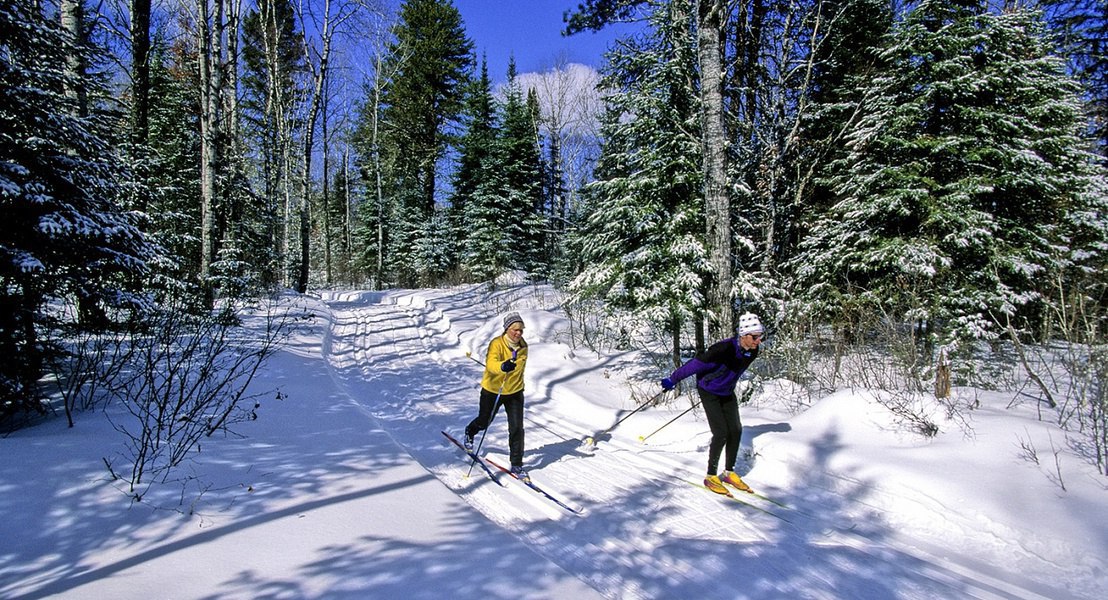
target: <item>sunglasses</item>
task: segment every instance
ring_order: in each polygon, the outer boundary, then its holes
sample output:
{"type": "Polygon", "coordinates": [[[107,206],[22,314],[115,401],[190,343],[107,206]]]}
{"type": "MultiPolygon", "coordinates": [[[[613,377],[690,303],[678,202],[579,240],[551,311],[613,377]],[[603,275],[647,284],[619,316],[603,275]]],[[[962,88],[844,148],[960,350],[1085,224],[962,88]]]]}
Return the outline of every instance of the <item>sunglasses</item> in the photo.
{"type": "Polygon", "coordinates": [[[764,338],[764,334],[747,334],[755,341],[759,341],[764,338]]]}

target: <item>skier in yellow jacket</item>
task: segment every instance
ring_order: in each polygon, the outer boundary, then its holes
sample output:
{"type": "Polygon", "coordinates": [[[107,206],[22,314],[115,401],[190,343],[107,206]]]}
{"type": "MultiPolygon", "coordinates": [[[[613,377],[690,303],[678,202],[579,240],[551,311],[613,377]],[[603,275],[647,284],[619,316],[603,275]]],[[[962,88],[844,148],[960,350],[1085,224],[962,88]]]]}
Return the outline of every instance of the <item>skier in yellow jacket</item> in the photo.
{"type": "Polygon", "coordinates": [[[486,354],[484,374],[482,380],[478,415],[465,428],[464,444],[467,449],[472,450],[475,435],[487,428],[502,404],[507,415],[509,436],[509,450],[512,473],[522,480],[529,480],[528,474],[523,466],[524,440],[523,418],[524,406],[524,370],[527,358],[527,344],[523,339],[524,324],[520,314],[513,312],[503,318],[504,333],[491,341],[486,354]]]}

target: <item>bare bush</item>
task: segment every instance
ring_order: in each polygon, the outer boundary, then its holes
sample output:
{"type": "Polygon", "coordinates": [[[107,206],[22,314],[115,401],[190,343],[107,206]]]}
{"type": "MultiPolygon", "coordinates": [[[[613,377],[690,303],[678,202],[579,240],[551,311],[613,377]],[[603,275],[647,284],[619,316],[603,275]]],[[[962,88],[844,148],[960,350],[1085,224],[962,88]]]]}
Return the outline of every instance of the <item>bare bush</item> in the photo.
{"type": "Polygon", "coordinates": [[[64,411],[70,428],[74,426],[76,413],[90,410],[110,400],[108,389],[112,381],[116,380],[131,361],[131,345],[126,334],[118,331],[96,331],[75,330],[65,335],[65,340],[58,344],[65,349],[55,359],[52,365],[52,371],[55,375],[53,382],[64,407],[64,411]]]}
{"type": "Polygon", "coordinates": [[[214,312],[196,315],[184,310],[163,309],[148,318],[142,332],[131,337],[126,366],[110,383],[109,396],[127,409],[124,418],[113,417],[113,426],[125,437],[124,466],[117,466],[114,460],[104,459],[113,477],[123,481],[134,501],[140,501],[151,483],[166,481],[172,471],[194,452],[199,452],[201,441],[219,431],[229,432],[232,425],[257,418],[258,398],[273,392],[249,392],[249,387],[259,369],[279,348],[287,333],[292,320],[290,311],[270,309],[263,314],[261,326],[247,328],[240,326],[236,308],[229,304],[214,312]]]}
{"type": "Polygon", "coordinates": [[[1019,357],[1026,378],[1038,395],[1026,394],[1022,387],[1017,389],[1017,397],[1028,396],[1038,399],[1039,419],[1053,419],[1064,431],[1074,434],[1069,442],[1079,454],[1096,465],[1101,473],[1108,475],[1108,384],[1108,348],[1101,329],[1102,317],[1094,305],[1060,301],[1057,306],[1067,306],[1067,311],[1056,310],[1050,329],[1058,335],[1056,339],[1034,344],[1024,341],[1033,337],[1030,332],[1008,327],[1009,337],[1019,357]]]}
{"type": "MultiPolygon", "coordinates": [[[[897,420],[923,435],[930,437],[940,432],[932,413],[921,399],[928,393],[928,382],[932,376],[932,345],[926,324],[890,314],[880,306],[861,305],[853,307],[843,307],[834,323],[828,326],[779,324],[779,330],[805,332],[791,340],[792,347],[807,342],[811,350],[808,379],[821,394],[846,386],[885,392],[875,395],[879,402],[896,416],[897,420]]],[[[808,319],[801,309],[789,317],[795,322],[808,319]]],[[[802,367],[798,362],[791,368],[799,372],[802,367]]],[[[948,405],[948,412],[958,412],[952,405],[948,405]]],[[[794,351],[796,357],[804,356],[800,351],[794,351]]]]}

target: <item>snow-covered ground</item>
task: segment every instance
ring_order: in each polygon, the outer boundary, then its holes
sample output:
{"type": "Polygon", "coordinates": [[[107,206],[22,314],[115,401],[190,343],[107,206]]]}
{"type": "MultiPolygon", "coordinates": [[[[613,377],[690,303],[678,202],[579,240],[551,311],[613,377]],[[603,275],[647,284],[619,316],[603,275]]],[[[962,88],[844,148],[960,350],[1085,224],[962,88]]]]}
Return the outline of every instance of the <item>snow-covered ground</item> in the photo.
{"type": "MultiPolygon", "coordinates": [[[[188,482],[160,485],[133,507],[109,478],[102,459],[118,455],[122,439],[99,413],[81,414],[73,431],[59,419],[0,438],[0,597],[129,598],[1041,598],[1103,598],[1108,590],[1108,480],[1066,443],[1065,435],[1028,402],[1009,408],[1011,395],[970,390],[982,404],[971,413],[972,436],[953,422],[930,440],[908,432],[864,390],[840,391],[796,415],[784,410],[773,384],[743,408],[743,455],[738,470],[751,485],[777,503],[745,495],[746,504],[713,495],[694,484],[703,477],[708,428],[699,410],[684,416],[645,442],[638,441],[690,405],[686,397],[638,412],[590,448],[580,442],[603,431],[653,393],[660,373],[633,352],[600,355],[567,346],[568,327],[549,288],[516,285],[491,293],[475,285],[435,290],[331,293],[303,300],[316,317],[299,325],[289,345],[264,368],[257,389],[280,389],[283,397],[263,400],[257,421],[235,426],[236,435],[209,442],[181,474],[188,482]],[[574,515],[513,480],[493,483],[439,433],[460,431],[475,415],[484,349],[508,309],[522,312],[531,349],[526,372],[526,462],[536,483],[583,514],[574,515]],[[1029,459],[1028,448],[1038,449],[1040,465],[1029,459]]],[[[506,465],[506,428],[502,413],[489,431],[483,452],[506,465]]]]}

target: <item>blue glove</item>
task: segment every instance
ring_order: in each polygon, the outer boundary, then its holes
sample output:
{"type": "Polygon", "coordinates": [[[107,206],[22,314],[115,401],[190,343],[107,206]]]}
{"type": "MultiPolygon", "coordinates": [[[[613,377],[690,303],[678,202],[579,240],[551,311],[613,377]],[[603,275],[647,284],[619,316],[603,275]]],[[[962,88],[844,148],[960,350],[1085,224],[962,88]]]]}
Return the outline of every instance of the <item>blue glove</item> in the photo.
{"type": "Polygon", "coordinates": [[[516,367],[514,360],[508,360],[501,363],[501,370],[506,373],[512,372],[516,367]]]}
{"type": "Polygon", "coordinates": [[[668,391],[673,389],[676,385],[671,378],[667,377],[662,379],[660,383],[664,390],[668,391]]]}

